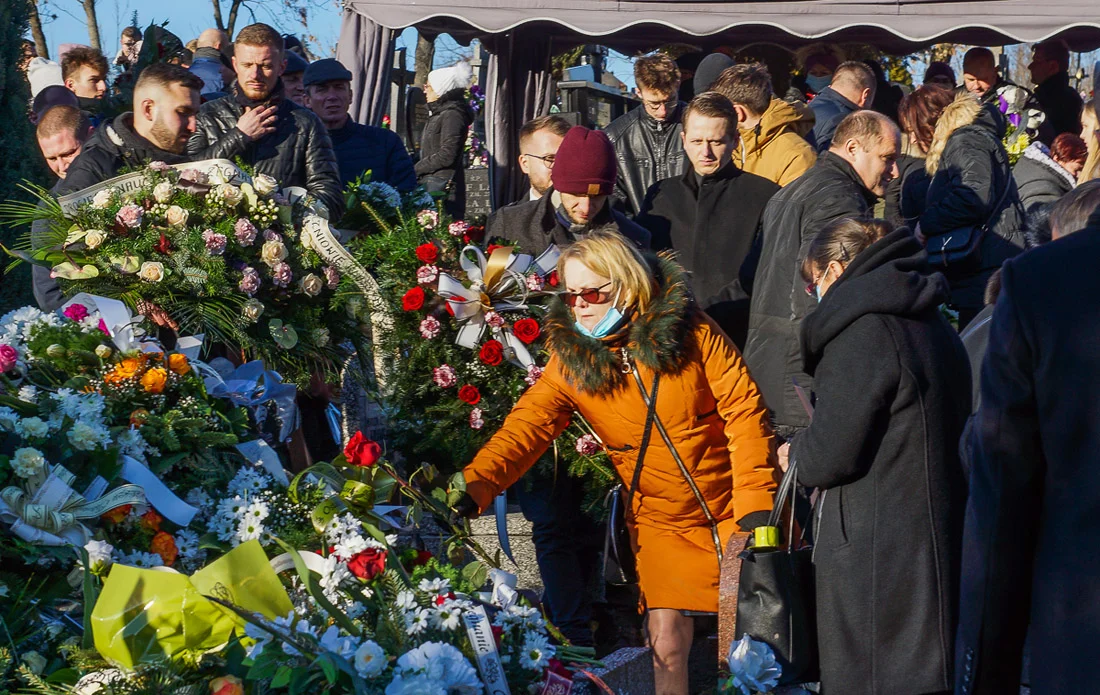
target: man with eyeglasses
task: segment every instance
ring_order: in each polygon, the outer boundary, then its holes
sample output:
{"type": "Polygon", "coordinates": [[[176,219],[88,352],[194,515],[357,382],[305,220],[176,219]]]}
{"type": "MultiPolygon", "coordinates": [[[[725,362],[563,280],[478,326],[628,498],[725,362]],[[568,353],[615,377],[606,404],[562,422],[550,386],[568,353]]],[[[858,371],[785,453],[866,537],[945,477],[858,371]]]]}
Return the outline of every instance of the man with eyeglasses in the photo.
{"type": "Polygon", "coordinates": [[[520,149],[519,166],[529,180],[530,186],[528,200],[539,200],[551,187],[551,174],[558,148],[570,128],[569,122],[559,115],[548,115],[528,121],[521,129],[519,135],[519,145],[520,149]]]}
{"type": "MultiPolygon", "coordinates": [[[[650,248],[650,233],[611,207],[609,197],[614,189],[617,175],[615,151],[605,133],[575,126],[568,131],[554,155],[549,171],[549,186],[539,198],[510,205],[496,211],[487,221],[487,239],[517,244],[524,253],[537,255],[552,244],[563,246],[572,242],[590,230],[609,224],[615,224],[621,233],[642,248],[650,248]]],[[[547,154],[540,154],[539,164],[548,165],[547,154]]],[[[533,189],[536,184],[532,177],[533,189]]]]}
{"type": "Polygon", "coordinates": [[[681,139],[681,117],[685,105],[678,97],[681,76],[676,63],[665,54],[657,54],[637,59],[634,68],[636,91],[643,104],[608,125],[606,132],[615,148],[618,161],[618,179],[613,196],[615,207],[632,217],[640,211],[647,191],[658,181],[683,174],[688,166],[681,139]]]}

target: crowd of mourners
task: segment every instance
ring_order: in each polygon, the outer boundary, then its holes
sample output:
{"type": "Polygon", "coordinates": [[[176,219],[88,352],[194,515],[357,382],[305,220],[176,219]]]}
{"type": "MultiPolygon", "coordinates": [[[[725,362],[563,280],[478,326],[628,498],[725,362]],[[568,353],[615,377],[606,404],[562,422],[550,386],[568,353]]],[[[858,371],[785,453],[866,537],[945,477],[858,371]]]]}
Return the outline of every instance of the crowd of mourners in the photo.
{"type": "MultiPolygon", "coordinates": [[[[559,114],[536,118],[518,129],[519,165],[531,184],[528,196],[489,215],[486,237],[537,254],[556,244],[561,293],[544,322],[551,362],[465,472],[468,493],[456,510],[473,517],[512,485],[533,529],[548,618],[575,644],[593,644],[592,578],[599,575],[605,532],[580,510],[584,491],[566,475],[545,486],[515,485],[578,413],[588,421],[617,471],[660,695],[688,693],[688,658],[698,616],[717,612],[720,560],[734,534],[767,525],[783,472],[795,469],[804,536],[813,543],[821,693],[1016,693],[1024,682],[1036,693],[1090,693],[1089,657],[1100,642],[1100,556],[1090,549],[1100,478],[1090,466],[1100,445],[1096,390],[1100,374],[1100,285],[1094,280],[1100,242],[1100,146],[1096,106],[1071,86],[1066,44],[1053,40],[1035,45],[1029,69],[1034,92],[1009,82],[985,47],[966,52],[961,82],[947,63],[931,63],[919,88],[901,95],[876,64],[812,54],[781,97],[766,67],[713,53],[698,64],[688,85],[673,59],[658,53],[635,60],[638,106],[600,131],[573,125],[559,114]]],[[[335,59],[307,61],[298,43],[255,23],[233,38],[213,29],[133,79],[131,109],[104,119],[111,65],[98,50],[67,46],[58,65],[27,52],[25,70],[34,94],[29,113],[58,195],[89,187],[145,162],[237,158],[286,185],[302,186],[332,211],[342,208],[342,188],[364,172],[405,192],[419,185],[442,194],[452,216],[465,214],[464,145],[473,116],[465,98],[472,74],[464,63],[430,72],[425,90],[430,112],[415,163],[398,135],[351,119],[352,73],[335,59]]],[[[34,293],[43,310],[56,309],[64,299],[48,271],[35,268],[34,293]]],[[[127,29],[115,63],[125,76],[139,58],[141,33],[127,29]]]]}

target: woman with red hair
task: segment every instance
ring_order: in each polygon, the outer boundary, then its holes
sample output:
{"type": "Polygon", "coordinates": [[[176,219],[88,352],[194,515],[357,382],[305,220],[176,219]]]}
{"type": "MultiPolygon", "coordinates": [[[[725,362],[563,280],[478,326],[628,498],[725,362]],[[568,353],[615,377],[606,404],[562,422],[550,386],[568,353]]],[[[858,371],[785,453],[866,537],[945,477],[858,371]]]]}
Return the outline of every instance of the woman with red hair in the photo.
{"type": "Polygon", "coordinates": [[[888,186],[885,198],[885,217],[894,227],[907,226],[913,229],[923,211],[930,177],[925,170],[924,161],[933,139],[936,124],[943,111],[953,100],[954,92],[946,87],[929,81],[927,76],[924,85],[902,99],[898,111],[898,121],[905,138],[905,144],[902,155],[898,160],[899,175],[888,186]]]}
{"type": "Polygon", "coordinates": [[[1024,208],[1029,213],[1041,205],[1052,204],[1074,188],[1088,156],[1087,146],[1080,136],[1070,133],[1063,133],[1056,138],[1049,149],[1040,142],[1034,142],[1026,149],[1014,167],[1013,172],[1024,208]]]}

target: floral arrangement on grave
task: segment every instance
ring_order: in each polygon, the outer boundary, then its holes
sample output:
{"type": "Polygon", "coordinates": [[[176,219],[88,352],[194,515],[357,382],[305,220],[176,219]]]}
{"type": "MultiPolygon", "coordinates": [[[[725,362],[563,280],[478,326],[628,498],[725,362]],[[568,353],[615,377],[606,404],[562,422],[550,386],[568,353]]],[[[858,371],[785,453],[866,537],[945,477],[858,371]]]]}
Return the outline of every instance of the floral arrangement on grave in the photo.
{"type": "Polygon", "coordinates": [[[1033,96],[1025,89],[1010,84],[1000,87],[997,91],[997,107],[1009,122],[1003,142],[1009,157],[1010,163],[1014,165],[1030,144],[1036,140],[1039,129],[1045,120],[1045,114],[1034,100],[1033,96]]]}

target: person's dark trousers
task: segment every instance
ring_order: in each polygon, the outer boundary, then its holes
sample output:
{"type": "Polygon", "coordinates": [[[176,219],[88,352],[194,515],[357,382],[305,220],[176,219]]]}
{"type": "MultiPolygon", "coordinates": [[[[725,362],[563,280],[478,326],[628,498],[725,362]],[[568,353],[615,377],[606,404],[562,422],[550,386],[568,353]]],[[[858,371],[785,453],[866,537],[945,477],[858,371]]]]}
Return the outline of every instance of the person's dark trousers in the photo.
{"type": "Polygon", "coordinates": [[[584,491],[580,482],[561,471],[556,477],[548,479],[522,480],[513,488],[525,518],[532,523],[532,536],[544,589],[543,603],[548,619],[576,646],[595,646],[591,625],[594,574],[597,570],[602,539],[598,524],[582,511],[584,491]]]}

